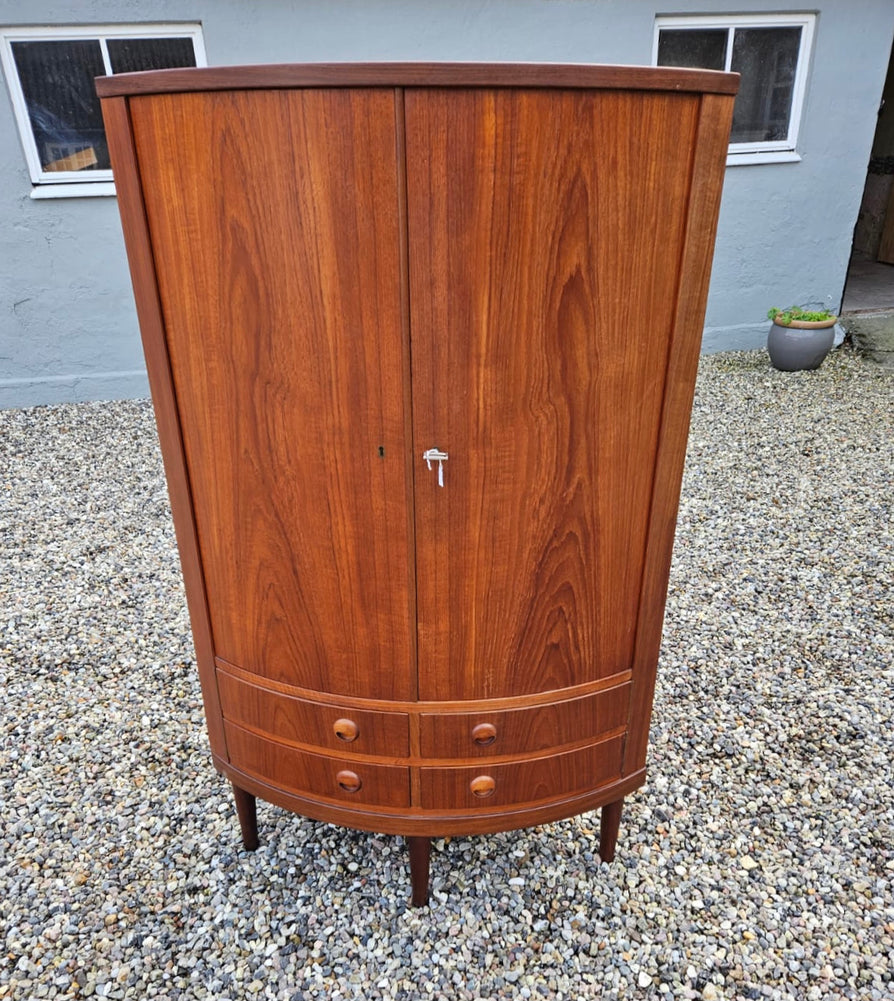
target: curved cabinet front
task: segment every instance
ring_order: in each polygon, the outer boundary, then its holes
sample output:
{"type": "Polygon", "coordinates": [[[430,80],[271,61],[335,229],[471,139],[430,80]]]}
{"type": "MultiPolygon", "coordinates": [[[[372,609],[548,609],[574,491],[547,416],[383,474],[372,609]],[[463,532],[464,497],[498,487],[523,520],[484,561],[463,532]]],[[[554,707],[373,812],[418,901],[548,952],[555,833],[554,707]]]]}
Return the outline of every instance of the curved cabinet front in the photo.
{"type": "Polygon", "coordinates": [[[415,831],[432,835],[467,832],[463,825],[491,824],[509,810],[514,816],[511,826],[524,826],[526,815],[577,813],[579,797],[622,782],[622,758],[632,684],[625,678],[582,696],[567,692],[547,693],[539,703],[508,709],[504,700],[444,704],[417,702],[373,708],[356,700],[326,701],[326,694],[290,691],[283,685],[272,688],[230,664],[218,666],[217,679],[225,728],[228,760],[220,765],[238,782],[246,775],[275,787],[282,796],[304,798],[303,813],[328,820],[335,805],[362,812],[357,826],[376,826],[371,820],[378,811],[386,822],[393,821],[395,808],[406,807],[415,831]]]}
{"type": "Polygon", "coordinates": [[[536,823],[607,804],[616,831],[620,797],[642,782],[668,570],[736,77],[700,71],[614,67],[407,65],[189,69],[109,77],[99,83],[184,573],[214,761],[234,782],[242,827],[254,823],[254,794],[323,820],[413,835],[475,832],[536,823]]]}

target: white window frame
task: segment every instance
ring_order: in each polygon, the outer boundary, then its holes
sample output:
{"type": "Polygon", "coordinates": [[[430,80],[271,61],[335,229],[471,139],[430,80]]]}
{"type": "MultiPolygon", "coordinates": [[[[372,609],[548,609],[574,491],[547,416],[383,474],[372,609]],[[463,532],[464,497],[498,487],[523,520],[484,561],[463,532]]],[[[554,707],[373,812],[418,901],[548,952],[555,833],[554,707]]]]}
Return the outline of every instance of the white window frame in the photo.
{"type": "Polygon", "coordinates": [[[728,32],[725,70],[730,71],[733,46],[731,36],[736,28],[745,27],[751,28],[800,27],[801,32],[787,138],[783,140],[745,143],[729,143],[727,165],[739,165],[799,161],[801,157],[797,149],[798,134],[806,95],[808,73],[817,16],[811,13],[765,13],[733,15],[661,15],[656,18],[653,42],[652,65],[658,66],[659,33],[662,29],[683,28],[726,28],[728,32]]]}
{"type": "Polygon", "coordinates": [[[107,40],[161,37],[189,37],[192,41],[197,66],[207,65],[201,25],[197,23],[158,23],[95,25],[9,26],[0,28],[0,57],[10,94],[16,121],[33,186],[31,195],[34,199],[115,195],[112,170],[46,172],[42,167],[13,53],[12,43],[26,41],[98,40],[106,74],[113,75],[107,47],[107,40]]]}

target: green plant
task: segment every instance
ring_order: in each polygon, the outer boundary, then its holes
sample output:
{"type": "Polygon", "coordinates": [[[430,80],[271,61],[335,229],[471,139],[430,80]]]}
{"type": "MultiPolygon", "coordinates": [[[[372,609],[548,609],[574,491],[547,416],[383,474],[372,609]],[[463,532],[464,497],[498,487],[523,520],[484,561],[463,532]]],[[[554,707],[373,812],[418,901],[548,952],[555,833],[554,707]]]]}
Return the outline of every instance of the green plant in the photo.
{"type": "Polygon", "coordinates": [[[826,310],[818,310],[810,311],[797,306],[792,306],[784,310],[773,306],[767,313],[768,318],[780,325],[787,326],[794,320],[808,322],[821,322],[836,319],[836,314],[826,310]]]}

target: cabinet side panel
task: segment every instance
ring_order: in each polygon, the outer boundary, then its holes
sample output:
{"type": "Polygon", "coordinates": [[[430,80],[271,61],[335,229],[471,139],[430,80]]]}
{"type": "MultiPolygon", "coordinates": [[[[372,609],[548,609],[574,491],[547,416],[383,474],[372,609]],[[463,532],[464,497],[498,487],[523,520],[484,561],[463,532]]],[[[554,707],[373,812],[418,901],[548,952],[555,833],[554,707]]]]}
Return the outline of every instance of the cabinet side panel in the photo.
{"type": "Polygon", "coordinates": [[[633,774],[644,767],[679,499],[718,218],[734,100],[733,96],[705,95],[702,99],[694,154],[678,295],[674,307],[673,328],[651,513],[634,659],[629,732],[625,753],[624,774],[633,774]]]}
{"type": "Polygon", "coordinates": [[[406,698],[415,693],[410,637],[411,564],[406,527],[406,487],[394,93],[389,90],[356,91],[194,93],[133,98],[132,115],[193,495],[216,653],[252,673],[316,690],[376,698],[406,698]]]}
{"type": "Polygon", "coordinates": [[[227,756],[215,670],[213,645],[183,443],[167,348],[152,246],[150,241],[128,108],[124,97],[102,100],[104,123],[114,170],[118,206],[120,211],[135,299],[184,580],[211,749],[217,757],[226,760],[227,756]]]}
{"type": "Polygon", "coordinates": [[[664,385],[681,256],[699,96],[655,93],[467,90],[410,91],[406,95],[415,436],[420,697],[425,699],[497,697],[579,685],[630,668],[633,658],[664,385]],[[443,489],[419,458],[432,446],[448,452],[443,489]]]}

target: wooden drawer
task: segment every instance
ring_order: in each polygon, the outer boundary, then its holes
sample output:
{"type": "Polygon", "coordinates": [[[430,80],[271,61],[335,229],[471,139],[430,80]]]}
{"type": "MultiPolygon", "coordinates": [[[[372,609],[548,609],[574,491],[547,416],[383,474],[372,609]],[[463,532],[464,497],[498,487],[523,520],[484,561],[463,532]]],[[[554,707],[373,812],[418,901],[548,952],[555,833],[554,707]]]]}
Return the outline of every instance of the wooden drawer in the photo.
{"type": "Polygon", "coordinates": [[[399,766],[381,765],[308,752],[276,741],[266,739],[226,721],[224,727],[230,764],[290,793],[324,798],[345,803],[370,806],[405,807],[409,805],[409,768],[399,766]]]}
{"type": "Polygon", "coordinates": [[[626,726],[631,686],[628,682],[613,688],[566,701],[533,707],[506,710],[447,713],[423,713],[420,717],[420,753],[425,758],[469,758],[522,753],[548,749],[576,742],[593,741],[601,735],[626,726]]]}
{"type": "Polygon", "coordinates": [[[421,767],[421,808],[436,810],[483,810],[510,805],[521,807],[543,801],[593,790],[606,783],[620,778],[624,738],[623,734],[584,748],[532,760],[440,768],[421,767]]]}
{"type": "Polygon", "coordinates": [[[279,739],[318,746],[339,754],[374,754],[392,757],[406,757],[409,752],[409,727],[407,714],[351,709],[289,696],[239,679],[219,669],[217,675],[222,712],[226,719],[279,739]]]}

